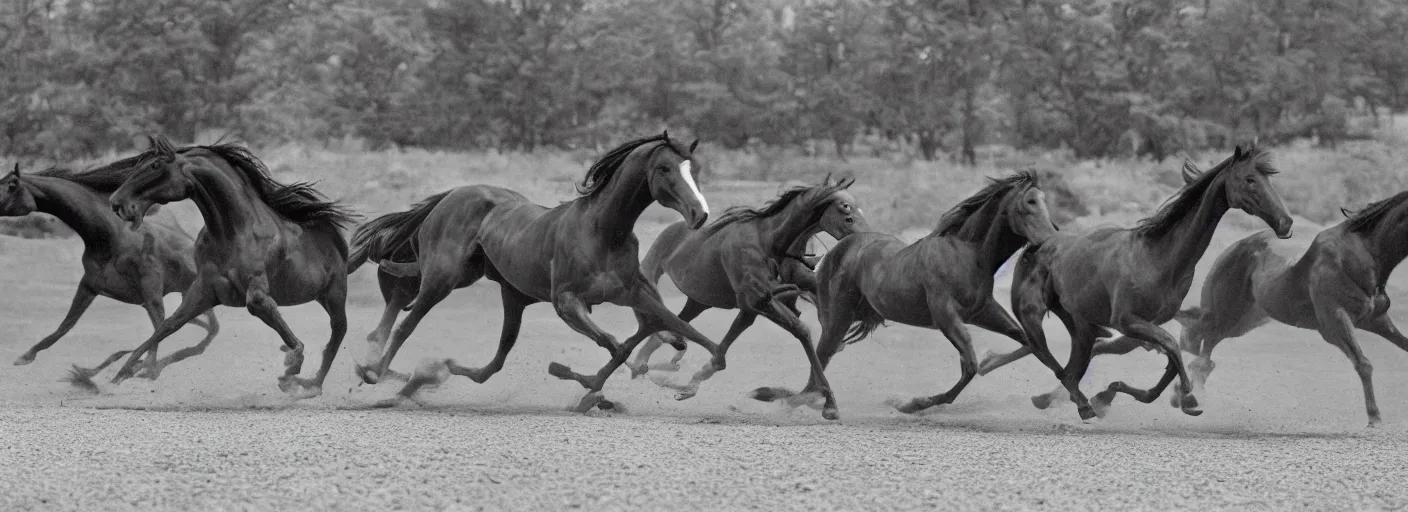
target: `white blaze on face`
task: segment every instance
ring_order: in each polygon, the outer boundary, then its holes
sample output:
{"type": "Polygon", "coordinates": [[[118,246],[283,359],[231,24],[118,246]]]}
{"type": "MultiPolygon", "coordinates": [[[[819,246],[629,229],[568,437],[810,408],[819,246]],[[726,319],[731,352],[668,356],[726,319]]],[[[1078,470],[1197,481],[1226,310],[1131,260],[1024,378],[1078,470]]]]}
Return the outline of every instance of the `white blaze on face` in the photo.
{"type": "Polygon", "coordinates": [[[692,164],[691,160],[685,160],[680,163],[679,168],[680,173],[689,188],[700,204],[704,214],[709,214],[709,209],[708,204],[698,187],[692,174],[692,164]]]}

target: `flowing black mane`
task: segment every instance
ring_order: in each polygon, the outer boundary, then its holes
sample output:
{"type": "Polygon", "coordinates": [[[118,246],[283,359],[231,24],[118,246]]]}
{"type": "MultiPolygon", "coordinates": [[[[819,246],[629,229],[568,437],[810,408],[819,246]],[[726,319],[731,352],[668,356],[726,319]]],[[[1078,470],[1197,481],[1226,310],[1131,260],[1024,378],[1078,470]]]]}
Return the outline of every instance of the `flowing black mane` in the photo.
{"type": "Polygon", "coordinates": [[[581,181],[576,187],[579,197],[590,197],[603,189],[631,153],[638,148],[647,144],[655,142],[664,142],[651,151],[657,151],[662,148],[668,147],[682,157],[687,159],[691,157],[690,149],[669,138],[667,133],[646,137],[627,142],[609,151],[590,167],[581,181]]]}
{"type": "Polygon", "coordinates": [[[83,170],[76,170],[64,167],[53,167],[33,173],[32,175],[58,178],[73,182],[98,192],[110,194],[118,189],[137,170],[141,168],[143,163],[157,154],[155,148],[150,148],[135,156],[129,157],[104,165],[83,170]]]}
{"type": "Polygon", "coordinates": [[[1264,175],[1272,175],[1278,172],[1270,162],[1270,152],[1253,147],[1229,157],[1198,177],[1194,182],[1188,184],[1170,198],[1151,216],[1140,221],[1132,230],[1136,234],[1147,236],[1158,236],[1164,234],[1199,203],[1202,197],[1212,183],[1221,173],[1235,164],[1249,161],[1253,162],[1257,171],[1264,175]]]}
{"type": "Polygon", "coordinates": [[[1010,191],[1018,188],[1039,187],[1037,174],[1031,170],[1027,170],[1014,173],[1000,179],[994,178],[988,178],[988,185],[970,197],[964,200],[944,214],[932,234],[943,236],[959,230],[969,218],[974,213],[991,200],[1004,195],[1010,191]]]}
{"type": "Polygon", "coordinates": [[[743,221],[772,217],[782,212],[793,202],[799,200],[804,200],[812,202],[803,206],[807,209],[813,209],[822,202],[829,201],[836,193],[849,187],[855,180],[846,178],[833,183],[828,179],[821,184],[809,186],[801,186],[793,187],[784,191],[777,197],[766,203],[760,208],[752,208],[744,206],[734,206],[719,215],[717,219],[708,226],[707,230],[714,231],[727,225],[743,221]]]}
{"type": "Polygon", "coordinates": [[[314,224],[343,228],[354,220],[355,214],[337,202],[328,200],[308,182],[298,182],[290,184],[282,184],[273,179],[265,165],[245,148],[235,144],[219,144],[208,146],[185,147],[181,152],[199,149],[208,151],[224,159],[235,169],[243,173],[267,205],[286,218],[299,224],[314,224]]]}
{"type": "Polygon", "coordinates": [[[1348,228],[1350,232],[1363,232],[1373,229],[1388,217],[1391,212],[1408,203],[1408,190],[1370,204],[1356,212],[1351,213],[1348,209],[1341,208],[1341,213],[1347,217],[1348,228]]]}

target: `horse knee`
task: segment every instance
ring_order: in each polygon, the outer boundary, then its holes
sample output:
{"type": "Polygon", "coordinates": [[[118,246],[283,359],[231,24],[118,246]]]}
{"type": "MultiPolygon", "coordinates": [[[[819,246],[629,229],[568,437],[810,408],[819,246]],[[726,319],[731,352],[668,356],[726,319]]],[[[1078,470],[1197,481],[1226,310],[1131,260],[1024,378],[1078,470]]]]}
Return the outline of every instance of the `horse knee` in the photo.
{"type": "Polygon", "coordinates": [[[1372,364],[1367,360],[1361,359],[1354,362],[1354,368],[1361,378],[1366,379],[1371,377],[1373,369],[1372,364]]]}

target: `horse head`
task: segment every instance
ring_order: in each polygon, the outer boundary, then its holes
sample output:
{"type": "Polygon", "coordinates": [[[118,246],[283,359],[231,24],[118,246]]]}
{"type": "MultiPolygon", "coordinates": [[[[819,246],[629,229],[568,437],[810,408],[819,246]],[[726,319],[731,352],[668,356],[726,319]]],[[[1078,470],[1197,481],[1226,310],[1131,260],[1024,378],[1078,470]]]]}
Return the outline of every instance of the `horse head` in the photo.
{"type": "Polygon", "coordinates": [[[0,179],[0,216],[25,216],[37,210],[37,204],[33,192],[22,180],[19,164],[17,162],[12,171],[0,179]]]}

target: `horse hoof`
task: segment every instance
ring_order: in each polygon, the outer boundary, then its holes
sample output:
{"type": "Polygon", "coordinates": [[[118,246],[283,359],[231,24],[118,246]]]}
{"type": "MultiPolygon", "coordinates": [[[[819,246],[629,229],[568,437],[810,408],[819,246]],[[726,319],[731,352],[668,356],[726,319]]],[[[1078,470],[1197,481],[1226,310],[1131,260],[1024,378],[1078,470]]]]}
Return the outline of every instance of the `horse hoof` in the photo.
{"type": "Polygon", "coordinates": [[[584,395],[576,406],[571,409],[577,413],[586,413],[594,408],[604,400],[603,395],[599,392],[593,391],[584,395]]]}
{"type": "Polygon", "coordinates": [[[1034,406],[1039,409],[1044,410],[1050,407],[1052,399],[1049,395],[1044,394],[1031,397],[1031,401],[1034,406]]]}
{"type": "Polygon", "coordinates": [[[35,354],[24,354],[15,360],[13,363],[16,366],[20,366],[27,365],[31,363],[35,360],[35,354]]]}
{"type": "Polygon", "coordinates": [[[822,415],[824,419],[834,421],[839,419],[839,413],[836,407],[828,407],[823,409],[822,415]]]}
{"type": "Polygon", "coordinates": [[[1192,407],[1184,407],[1180,410],[1185,414],[1191,416],[1200,416],[1203,412],[1203,410],[1192,407]]]}
{"type": "Polygon", "coordinates": [[[1088,421],[1098,416],[1093,407],[1089,406],[1079,406],[1078,409],[1078,413],[1080,417],[1083,421],[1088,421]]]}
{"type": "Polygon", "coordinates": [[[602,399],[596,405],[597,408],[604,411],[610,411],[616,409],[616,404],[610,400],[602,399]]]}
{"type": "Polygon", "coordinates": [[[375,385],[380,381],[378,373],[368,366],[360,365],[354,365],[354,370],[358,377],[365,383],[375,385]]]}
{"type": "Polygon", "coordinates": [[[675,397],[676,401],[681,401],[689,399],[696,395],[696,391],[682,391],[677,393],[675,397]]]}
{"type": "Polygon", "coordinates": [[[772,402],[778,400],[787,398],[795,395],[795,393],[781,388],[760,387],[748,393],[749,397],[755,400],[766,402],[772,402]]]}
{"type": "Polygon", "coordinates": [[[1181,408],[1183,409],[1198,408],[1200,404],[1197,400],[1194,395],[1190,394],[1182,396],[1181,403],[1181,408]]]}
{"type": "Polygon", "coordinates": [[[316,385],[308,385],[301,383],[297,383],[297,386],[292,389],[292,391],[287,392],[291,398],[298,400],[313,398],[321,395],[321,387],[316,385]]]}
{"type": "Polygon", "coordinates": [[[549,364],[548,372],[549,374],[562,380],[575,380],[573,373],[568,366],[555,362],[549,364]]]}

